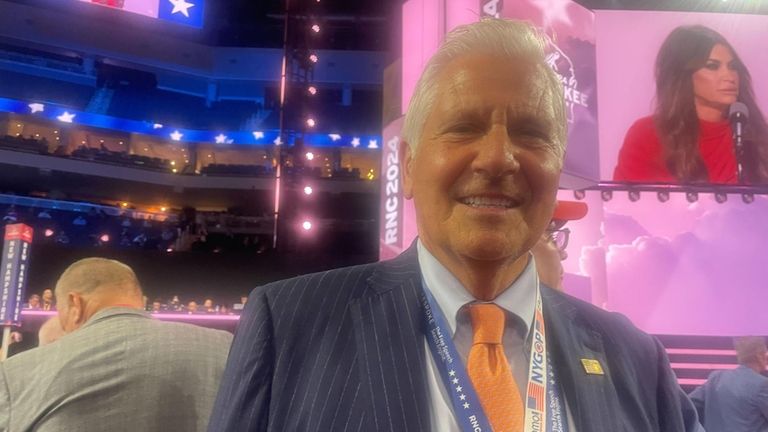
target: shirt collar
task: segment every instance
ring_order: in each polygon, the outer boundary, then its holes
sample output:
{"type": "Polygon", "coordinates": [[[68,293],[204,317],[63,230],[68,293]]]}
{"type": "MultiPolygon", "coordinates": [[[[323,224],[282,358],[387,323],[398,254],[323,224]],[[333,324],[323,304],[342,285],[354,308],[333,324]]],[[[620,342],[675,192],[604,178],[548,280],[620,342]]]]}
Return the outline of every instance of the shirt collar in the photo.
{"type": "MultiPolygon", "coordinates": [[[[456,277],[431,254],[419,239],[417,243],[418,257],[419,264],[424,282],[440,307],[453,333],[455,333],[458,312],[464,305],[477,301],[466,289],[456,277]]],[[[538,279],[533,258],[531,254],[527,264],[518,278],[492,302],[497,305],[520,318],[525,325],[524,334],[527,335],[534,317],[536,291],[538,287],[538,279]]]]}

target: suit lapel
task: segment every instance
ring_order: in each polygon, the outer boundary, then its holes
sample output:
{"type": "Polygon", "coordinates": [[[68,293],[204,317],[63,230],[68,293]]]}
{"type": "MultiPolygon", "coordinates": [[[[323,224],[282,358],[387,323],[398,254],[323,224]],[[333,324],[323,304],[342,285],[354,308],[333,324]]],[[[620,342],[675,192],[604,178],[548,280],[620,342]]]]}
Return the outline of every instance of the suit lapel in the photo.
{"type": "Polygon", "coordinates": [[[612,432],[622,430],[617,418],[620,411],[616,403],[616,396],[601,336],[584,321],[574,306],[561,294],[555,293],[548,288],[542,286],[542,294],[547,333],[552,339],[550,346],[555,374],[572,414],[577,431],[603,432],[612,432]],[[604,371],[604,375],[590,374],[586,372],[582,359],[597,360],[604,371]]]}
{"type": "Polygon", "coordinates": [[[350,305],[355,326],[357,350],[360,356],[359,367],[362,397],[368,398],[370,411],[366,414],[366,422],[371,430],[414,431],[429,430],[430,414],[421,313],[418,294],[422,284],[415,247],[411,248],[394,260],[381,263],[379,269],[368,279],[368,290],[350,305]]]}

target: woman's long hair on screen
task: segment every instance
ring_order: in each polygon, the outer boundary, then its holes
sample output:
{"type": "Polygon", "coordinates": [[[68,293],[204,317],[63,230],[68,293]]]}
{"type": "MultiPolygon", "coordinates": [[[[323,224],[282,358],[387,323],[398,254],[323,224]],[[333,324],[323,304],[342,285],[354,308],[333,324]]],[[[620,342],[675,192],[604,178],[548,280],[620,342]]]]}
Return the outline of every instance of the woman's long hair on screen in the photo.
{"type": "Polygon", "coordinates": [[[682,183],[708,181],[708,174],[699,150],[699,121],[694,101],[693,78],[694,72],[705,66],[713,47],[718,44],[724,45],[732,53],[739,76],[739,101],[745,104],[749,110],[749,119],[744,131],[744,169],[746,181],[752,183],[768,183],[768,126],[762,113],[756,103],[750,74],[736,52],[723,36],[706,26],[695,25],[677,27],[668,36],[660,48],[655,64],[657,105],[654,117],[654,121],[663,149],[663,154],[668,170],[682,183]]]}

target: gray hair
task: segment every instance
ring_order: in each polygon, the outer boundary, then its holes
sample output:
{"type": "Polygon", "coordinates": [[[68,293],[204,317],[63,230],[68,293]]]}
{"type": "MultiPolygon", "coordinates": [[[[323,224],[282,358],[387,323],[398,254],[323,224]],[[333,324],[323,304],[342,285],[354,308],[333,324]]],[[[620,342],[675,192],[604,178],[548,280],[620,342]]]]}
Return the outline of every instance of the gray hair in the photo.
{"type": "Polygon", "coordinates": [[[423,127],[437,97],[437,85],[438,77],[443,68],[455,59],[469,54],[484,53],[518,62],[522,59],[533,61],[538,67],[552,96],[552,106],[555,122],[556,153],[562,158],[565,151],[567,129],[564,99],[562,84],[556,74],[546,62],[545,49],[548,43],[547,37],[526,22],[514,20],[487,18],[480,21],[458,27],[447,34],[445,40],[427,64],[416,86],[406,114],[402,131],[402,136],[413,152],[417,150],[423,127]]]}
{"type": "Polygon", "coordinates": [[[758,336],[745,336],[734,338],[734,347],[737,353],[737,357],[739,364],[747,364],[755,362],[760,355],[764,356],[768,350],[765,338],[758,336]]]}
{"type": "Polygon", "coordinates": [[[94,293],[98,290],[105,289],[126,294],[141,294],[141,288],[134,272],[130,267],[116,260],[100,258],[85,258],[74,263],[65,270],[57,282],[55,290],[60,302],[70,292],[75,292],[86,295],[94,293]]]}

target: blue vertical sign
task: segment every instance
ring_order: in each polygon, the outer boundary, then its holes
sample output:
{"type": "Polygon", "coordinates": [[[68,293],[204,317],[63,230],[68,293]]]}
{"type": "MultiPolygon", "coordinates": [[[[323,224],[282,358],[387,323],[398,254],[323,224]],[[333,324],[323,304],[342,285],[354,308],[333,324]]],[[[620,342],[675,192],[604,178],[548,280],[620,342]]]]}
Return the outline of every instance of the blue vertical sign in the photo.
{"type": "Polygon", "coordinates": [[[2,290],[0,294],[0,322],[5,326],[21,326],[20,313],[26,288],[30,249],[33,235],[33,228],[23,224],[12,224],[5,227],[3,254],[0,269],[2,273],[2,290]]]}

